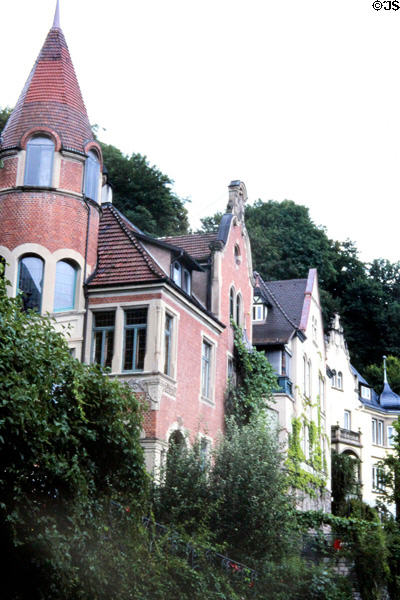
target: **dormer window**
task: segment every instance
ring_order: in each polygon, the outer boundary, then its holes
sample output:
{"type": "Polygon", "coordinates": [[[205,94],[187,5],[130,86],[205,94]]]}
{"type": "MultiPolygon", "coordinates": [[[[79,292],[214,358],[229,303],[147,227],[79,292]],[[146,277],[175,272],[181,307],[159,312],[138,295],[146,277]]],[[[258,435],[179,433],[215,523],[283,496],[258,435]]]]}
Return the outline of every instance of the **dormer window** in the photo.
{"type": "Polygon", "coordinates": [[[27,146],[25,170],[24,181],[24,185],[28,186],[43,187],[51,187],[52,183],[53,163],[55,144],[50,138],[43,136],[35,136],[29,140],[27,146]]]}
{"type": "Polygon", "coordinates": [[[176,260],[172,265],[172,278],[175,283],[184,290],[187,294],[191,295],[191,275],[189,271],[185,268],[176,260]]]}
{"type": "Polygon", "coordinates": [[[97,202],[98,200],[99,185],[100,169],[100,165],[97,154],[93,151],[89,151],[86,161],[85,170],[84,193],[86,197],[91,199],[97,202]]]}

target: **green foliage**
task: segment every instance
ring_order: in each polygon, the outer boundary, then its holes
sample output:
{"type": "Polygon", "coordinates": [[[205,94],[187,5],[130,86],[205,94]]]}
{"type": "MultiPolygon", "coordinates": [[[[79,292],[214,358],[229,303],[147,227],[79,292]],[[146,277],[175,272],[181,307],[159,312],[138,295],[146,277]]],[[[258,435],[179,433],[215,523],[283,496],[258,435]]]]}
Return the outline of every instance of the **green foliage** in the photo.
{"type": "MultiPolygon", "coordinates": [[[[392,389],[395,393],[400,394],[400,358],[393,356],[387,356],[387,377],[392,389]]],[[[383,389],[383,381],[384,377],[382,359],[379,364],[369,365],[365,370],[365,377],[367,380],[377,393],[381,393],[383,389]]]]}
{"type": "Polygon", "coordinates": [[[155,236],[163,236],[184,234],[188,232],[188,217],[184,202],[172,192],[171,187],[173,181],[156,167],[149,164],[146,157],[135,153],[130,156],[126,156],[116,147],[101,143],[104,161],[113,187],[113,202],[118,209],[139,228],[148,233],[155,236]]]}
{"type": "Polygon", "coordinates": [[[168,523],[178,529],[184,527],[185,531],[213,542],[220,547],[225,546],[226,550],[233,559],[246,563],[267,557],[283,557],[293,543],[291,519],[293,512],[292,500],[287,492],[286,476],[281,468],[282,460],[276,433],[265,417],[260,417],[240,427],[232,420],[228,421],[225,436],[221,438],[210,463],[205,464],[196,446],[192,449],[184,448],[172,452],[168,458],[165,472],[158,487],[153,491],[154,513],[157,520],[168,523]]]}
{"type": "Polygon", "coordinates": [[[3,587],[12,586],[9,598],[105,598],[111,595],[110,581],[117,577],[124,558],[116,551],[117,543],[107,539],[107,517],[110,499],[115,499],[129,507],[132,523],[139,517],[146,497],[146,477],[139,437],[141,426],[141,409],[129,388],[106,376],[98,367],[83,365],[71,357],[64,337],[56,333],[50,320],[32,312],[22,313],[20,299],[7,299],[4,279],[0,278],[0,459],[2,466],[0,477],[0,532],[5,560],[3,565],[7,579],[3,580],[3,587]]]}
{"type": "Polygon", "coordinates": [[[3,107],[5,108],[0,108],[0,135],[4,128],[7,121],[12,111],[13,110],[9,107],[3,107]]]}
{"type": "Polygon", "coordinates": [[[223,215],[220,211],[214,214],[214,215],[206,217],[200,219],[202,225],[198,232],[199,233],[209,233],[218,231],[219,225],[223,215]]]}
{"type": "Polygon", "coordinates": [[[305,418],[304,416],[292,418],[292,431],[289,436],[289,440],[287,456],[285,463],[288,471],[290,486],[296,490],[300,490],[306,493],[312,497],[316,497],[324,492],[326,485],[326,466],[324,463],[321,444],[322,440],[322,434],[320,418],[320,408],[318,403],[317,407],[318,413],[318,424],[305,418]],[[304,426],[308,426],[309,438],[309,458],[307,459],[303,452],[302,445],[301,436],[304,426]],[[312,468],[311,472],[303,468],[305,462],[312,468]]]}
{"type": "Polygon", "coordinates": [[[358,471],[360,461],[349,455],[333,451],[331,464],[332,466],[331,472],[332,490],[332,512],[337,515],[342,515],[346,514],[347,505],[346,504],[350,496],[359,495],[358,482],[359,484],[358,471]]]}
{"type": "Polygon", "coordinates": [[[390,576],[388,564],[388,551],[383,528],[378,516],[377,511],[365,506],[361,500],[352,500],[353,511],[348,518],[336,516],[318,511],[309,511],[298,513],[298,522],[303,529],[308,528],[314,531],[318,531],[324,526],[329,525],[334,533],[341,541],[340,557],[346,558],[353,567],[357,580],[359,589],[363,600],[384,600],[387,581],[390,576]],[[359,517],[367,516],[367,520],[359,517]]]}
{"type": "Polygon", "coordinates": [[[273,401],[273,390],[277,388],[277,381],[272,367],[263,352],[259,352],[255,348],[249,349],[244,337],[242,329],[232,322],[234,330],[234,353],[236,382],[229,382],[226,398],[226,412],[228,416],[233,416],[238,424],[247,424],[253,416],[259,415],[267,409],[268,403],[273,401]]]}
{"type": "MultiPolygon", "coordinates": [[[[310,268],[317,268],[325,326],[328,330],[334,312],[340,313],[353,364],[361,371],[369,364],[380,362],[383,354],[389,353],[400,356],[400,262],[392,263],[384,259],[376,259],[370,264],[360,261],[355,244],[349,240],[342,242],[329,239],[324,228],[313,224],[307,208],[287,200],[280,202],[259,200],[246,208],[245,216],[252,247],[253,265],[265,280],[274,280],[306,277],[310,268]]],[[[203,219],[203,231],[214,231],[221,216],[217,214],[203,219]]]]}

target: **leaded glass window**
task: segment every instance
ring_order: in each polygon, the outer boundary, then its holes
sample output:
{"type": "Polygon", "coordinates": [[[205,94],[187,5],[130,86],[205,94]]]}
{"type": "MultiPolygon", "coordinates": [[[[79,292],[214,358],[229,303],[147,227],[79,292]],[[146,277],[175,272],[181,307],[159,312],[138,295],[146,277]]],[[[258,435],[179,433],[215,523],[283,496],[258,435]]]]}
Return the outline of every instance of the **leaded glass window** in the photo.
{"type": "Polygon", "coordinates": [[[36,136],[29,141],[27,145],[26,162],[25,166],[24,185],[28,186],[43,187],[51,187],[52,183],[53,163],[55,147],[54,143],[50,138],[42,136],[36,136]]]}
{"type": "Polygon", "coordinates": [[[115,313],[115,311],[100,311],[93,314],[93,334],[92,357],[92,361],[103,366],[111,368],[114,348],[115,313]]]}
{"type": "Polygon", "coordinates": [[[20,260],[18,278],[18,291],[22,293],[22,298],[24,310],[32,309],[40,312],[41,308],[44,265],[43,259],[35,255],[27,255],[20,260]]]}
{"type": "Polygon", "coordinates": [[[124,365],[123,367],[125,371],[140,371],[144,369],[144,363],[146,348],[147,314],[147,308],[133,308],[125,311],[125,337],[124,360],[124,365]]]}
{"type": "Polygon", "coordinates": [[[77,269],[71,262],[63,260],[57,263],[56,268],[56,281],[55,285],[54,308],[54,312],[70,310],[74,309],[75,305],[77,269]]]}

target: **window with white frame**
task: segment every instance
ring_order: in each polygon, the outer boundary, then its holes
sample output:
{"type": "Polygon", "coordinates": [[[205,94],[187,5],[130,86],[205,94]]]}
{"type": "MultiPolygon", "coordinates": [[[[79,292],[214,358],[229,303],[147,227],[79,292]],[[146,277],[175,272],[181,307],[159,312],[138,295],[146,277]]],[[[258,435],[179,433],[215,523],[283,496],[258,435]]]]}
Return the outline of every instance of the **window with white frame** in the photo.
{"type": "Polygon", "coordinates": [[[337,374],[336,385],[337,388],[339,389],[343,389],[343,376],[342,372],[339,371],[337,374]]]}
{"type": "Polygon", "coordinates": [[[257,303],[253,304],[253,312],[252,310],[253,321],[257,321],[262,322],[260,321],[265,321],[266,315],[265,305],[263,304],[261,304],[257,303]]]}
{"type": "Polygon", "coordinates": [[[68,260],[62,260],[57,262],[56,269],[56,274],[54,300],[54,311],[57,312],[71,310],[75,309],[76,288],[78,268],[75,264],[68,260]]]}
{"type": "Polygon", "coordinates": [[[323,411],[325,411],[325,381],[321,374],[319,376],[319,396],[320,406],[323,411]]]}
{"type": "Polygon", "coordinates": [[[281,375],[282,367],[282,351],[280,350],[271,350],[266,352],[266,356],[268,361],[274,369],[274,373],[277,375],[281,375]]]}
{"type": "Polygon", "coordinates": [[[348,410],[344,410],[344,429],[349,430],[351,430],[351,412],[348,410]]]}
{"type": "Polygon", "coordinates": [[[392,426],[388,426],[387,429],[387,444],[389,447],[393,447],[395,442],[394,435],[395,437],[395,428],[392,426]]]}
{"type": "Polygon", "coordinates": [[[18,278],[18,290],[22,295],[23,308],[26,310],[31,309],[40,312],[41,308],[43,286],[44,266],[44,262],[39,256],[31,254],[23,256],[19,261],[18,278]]]}
{"type": "Polygon", "coordinates": [[[331,382],[331,386],[332,388],[336,387],[336,372],[334,369],[332,372],[331,382]]]}
{"type": "Polygon", "coordinates": [[[166,313],[165,315],[164,338],[164,373],[167,375],[171,375],[171,364],[172,342],[173,318],[170,314],[166,313]]]}
{"type": "Polygon", "coordinates": [[[372,442],[375,444],[379,445],[383,445],[383,430],[384,424],[382,420],[379,420],[375,418],[372,418],[372,442]]]}
{"type": "Polygon", "coordinates": [[[92,150],[88,152],[88,153],[85,165],[84,193],[86,197],[91,199],[97,202],[98,200],[99,185],[100,179],[100,165],[98,157],[96,153],[92,150]]]}
{"type": "Polygon", "coordinates": [[[113,355],[114,347],[115,315],[115,311],[100,311],[93,313],[93,327],[92,350],[92,362],[99,364],[106,367],[111,367],[113,355]]]}
{"type": "Polygon", "coordinates": [[[212,352],[212,345],[207,341],[203,339],[202,345],[201,368],[201,394],[204,398],[211,399],[211,384],[212,352]]]}
{"type": "Polygon", "coordinates": [[[178,261],[174,261],[171,266],[171,271],[172,271],[171,275],[174,282],[177,285],[182,289],[188,294],[191,295],[191,275],[188,269],[184,268],[182,264],[178,261]]]}
{"type": "Polygon", "coordinates": [[[129,309],[125,311],[124,346],[124,350],[123,371],[142,371],[144,368],[144,364],[146,348],[147,320],[147,307],[129,309]]]}
{"type": "Polygon", "coordinates": [[[307,389],[306,394],[309,398],[311,396],[312,390],[312,369],[311,360],[309,359],[307,363],[307,389]]]}
{"type": "Polygon", "coordinates": [[[363,385],[361,385],[360,388],[360,394],[362,398],[367,400],[371,400],[371,390],[370,388],[363,385]]]}
{"type": "Polygon", "coordinates": [[[378,465],[373,465],[372,470],[372,489],[375,491],[382,491],[386,488],[385,487],[383,479],[383,472],[382,468],[378,465]]]}
{"type": "Polygon", "coordinates": [[[45,187],[51,187],[52,183],[53,165],[55,146],[53,140],[48,137],[42,136],[35,136],[29,140],[27,145],[24,181],[24,186],[45,187]]]}

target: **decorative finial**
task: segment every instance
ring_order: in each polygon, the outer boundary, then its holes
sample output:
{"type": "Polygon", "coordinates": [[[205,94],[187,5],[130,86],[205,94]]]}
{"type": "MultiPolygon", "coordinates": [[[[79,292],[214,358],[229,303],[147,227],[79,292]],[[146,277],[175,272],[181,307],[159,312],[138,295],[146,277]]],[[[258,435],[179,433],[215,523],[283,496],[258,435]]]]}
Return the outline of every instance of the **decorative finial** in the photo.
{"type": "Polygon", "coordinates": [[[53,24],[52,28],[56,28],[60,29],[60,17],[59,0],[57,0],[56,7],[53,24]]]}
{"type": "Polygon", "coordinates": [[[387,357],[385,356],[383,356],[384,368],[384,384],[388,383],[387,376],[386,361],[387,357]]]}

